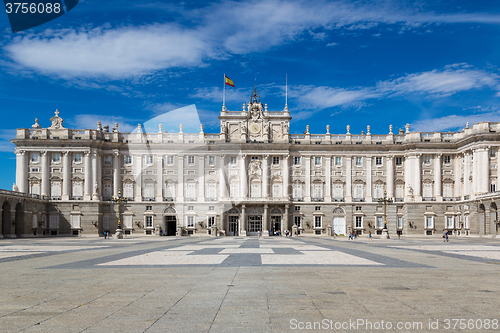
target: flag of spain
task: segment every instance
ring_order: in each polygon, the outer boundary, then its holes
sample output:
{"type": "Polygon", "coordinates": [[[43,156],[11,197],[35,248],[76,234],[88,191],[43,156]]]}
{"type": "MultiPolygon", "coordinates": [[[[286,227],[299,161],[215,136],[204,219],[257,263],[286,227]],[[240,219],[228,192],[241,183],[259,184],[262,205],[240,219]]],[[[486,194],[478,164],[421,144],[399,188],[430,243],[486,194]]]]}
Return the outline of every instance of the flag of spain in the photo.
{"type": "Polygon", "coordinates": [[[232,80],[225,75],[224,74],[225,78],[225,84],[227,85],[231,85],[229,86],[235,87],[235,86],[232,80]]]}

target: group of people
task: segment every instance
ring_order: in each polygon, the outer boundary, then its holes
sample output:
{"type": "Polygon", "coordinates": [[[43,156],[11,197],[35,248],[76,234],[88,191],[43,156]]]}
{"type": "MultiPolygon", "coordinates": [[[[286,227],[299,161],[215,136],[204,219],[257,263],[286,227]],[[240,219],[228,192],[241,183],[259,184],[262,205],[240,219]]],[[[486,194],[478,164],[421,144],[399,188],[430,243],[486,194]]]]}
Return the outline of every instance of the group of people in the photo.
{"type": "Polygon", "coordinates": [[[449,240],[449,234],[447,230],[443,229],[443,234],[442,239],[443,237],[443,242],[448,242],[449,240]]]}

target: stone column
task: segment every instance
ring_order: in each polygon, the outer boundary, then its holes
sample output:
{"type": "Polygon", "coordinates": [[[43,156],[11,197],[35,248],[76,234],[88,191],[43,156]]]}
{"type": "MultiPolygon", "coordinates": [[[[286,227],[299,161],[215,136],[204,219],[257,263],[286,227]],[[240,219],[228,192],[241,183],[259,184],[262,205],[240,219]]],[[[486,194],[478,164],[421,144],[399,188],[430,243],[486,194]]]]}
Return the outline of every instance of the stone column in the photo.
{"type": "Polygon", "coordinates": [[[289,192],[289,157],[287,154],[283,159],[283,197],[287,198],[288,199],[290,195],[289,192]]]}
{"type": "Polygon", "coordinates": [[[434,196],[436,197],[436,201],[442,201],[442,185],[441,164],[441,158],[442,154],[435,154],[434,163],[434,196]]]}
{"type": "Polygon", "coordinates": [[[239,235],[242,236],[246,236],[247,232],[246,221],[246,208],[245,204],[242,204],[241,208],[240,223],[240,231],[239,235]]]}
{"type": "Polygon", "coordinates": [[[325,188],[325,202],[331,202],[331,183],[332,185],[331,176],[331,156],[327,156],[326,159],[326,169],[325,188]]]}
{"type": "Polygon", "coordinates": [[[283,235],[285,231],[288,230],[289,230],[289,219],[288,221],[289,213],[289,206],[287,203],[285,206],[285,212],[283,218],[283,220],[281,226],[281,232],[283,235]]]}
{"type": "Polygon", "coordinates": [[[479,155],[481,159],[479,174],[481,175],[480,180],[479,193],[488,193],[490,189],[489,187],[490,181],[490,175],[489,170],[490,172],[489,157],[489,149],[488,147],[484,147],[479,150],[479,155]]]}
{"type": "Polygon", "coordinates": [[[372,201],[372,157],[370,157],[372,156],[366,157],[366,199],[367,203],[372,201]]]}
{"type": "Polygon", "coordinates": [[[348,202],[352,202],[352,157],[348,156],[349,157],[345,157],[346,163],[346,196],[345,201],[348,202]]]}
{"type": "MultiPolygon", "coordinates": [[[[141,202],[142,200],[142,163],[143,159],[142,155],[139,155],[134,157],[136,160],[135,167],[136,165],[135,172],[136,181],[135,186],[135,196],[134,201],[137,202],[141,202]]],[[[183,221],[178,221],[178,225],[181,222],[183,221]]]]}
{"type": "Polygon", "coordinates": [[[225,155],[221,155],[220,158],[219,180],[220,186],[220,198],[226,198],[227,196],[227,187],[225,177],[225,155]]]}
{"type": "Polygon", "coordinates": [[[262,167],[263,173],[262,192],[262,197],[266,197],[265,198],[269,197],[269,167],[268,163],[269,155],[264,155],[263,160],[262,167]]]}
{"type": "Polygon", "coordinates": [[[100,182],[97,175],[98,165],[98,160],[100,156],[97,151],[93,151],[92,153],[92,157],[91,161],[92,165],[92,200],[99,200],[100,194],[99,196],[98,190],[101,190],[100,182]]]}
{"type": "Polygon", "coordinates": [[[156,156],[157,164],[157,174],[156,195],[156,199],[155,197],[156,202],[162,202],[163,200],[163,154],[162,156],[161,154],[156,156]]]}
{"type": "Polygon", "coordinates": [[[470,178],[470,160],[471,154],[470,156],[470,151],[466,151],[465,153],[464,151],[464,173],[463,177],[464,181],[464,187],[463,192],[464,196],[471,195],[471,190],[469,176],[470,178]]]}
{"type": "Polygon", "coordinates": [[[42,151],[40,152],[41,156],[41,173],[42,177],[41,184],[41,197],[50,195],[49,194],[50,188],[49,189],[50,180],[49,182],[50,172],[50,168],[48,158],[49,158],[48,154],[50,154],[46,151],[42,151]]]}
{"type": "Polygon", "coordinates": [[[417,201],[421,201],[421,187],[422,189],[421,180],[421,172],[422,174],[421,167],[421,154],[417,154],[415,157],[414,162],[414,171],[415,169],[414,176],[414,188],[416,199],[417,201]]]}
{"type": "Polygon", "coordinates": [[[269,236],[269,232],[268,217],[268,204],[264,204],[264,211],[262,219],[262,228],[263,228],[262,232],[262,236],[269,236]]]}
{"type": "Polygon", "coordinates": [[[120,154],[119,150],[114,150],[113,153],[114,158],[113,159],[113,195],[116,196],[118,195],[118,191],[121,190],[123,196],[123,191],[121,181],[121,176],[120,169],[121,171],[120,158],[120,154]]]}
{"type": "Polygon", "coordinates": [[[176,201],[179,200],[177,201],[183,202],[184,200],[184,155],[178,155],[178,191],[176,201]]]}
{"type": "Polygon", "coordinates": [[[304,202],[311,202],[311,157],[306,155],[305,160],[305,198],[304,202]]]}
{"type": "Polygon", "coordinates": [[[24,193],[28,193],[28,170],[27,155],[26,151],[22,150],[16,152],[16,184],[18,187],[18,191],[24,193]]]}
{"type": "Polygon", "coordinates": [[[199,174],[198,178],[199,182],[198,181],[199,185],[198,191],[199,189],[198,197],[198,201],[201,202],[205,200],[204,194],[205,192],[205,173],[204,169],[205,165],[205,157],[204,155],[200,155],[199,157],[198,155],[199,170],[199,174]]]}
{"type": "Polygon", "coordinates": [[[404,190],[405,202],[411,200],[411,196],[412,194],[410,190],[411,186],[412,186],[411,177],[412,173],[411,168],[412,160],[410,155],[405,155],[404,158],[404,175],[405,179],[404,190]]]}
{"type": "Polygon", "coordinates": [[[454,186],[453,193],[454,197],[458,197],[462,195],[461,176],[461,169],[462,157],[458,154],[457,153],[454,157],[454,186]]]}
{"type": "Polygon", "coordinates": [[[91,164],[91,155],[90,151],[86,151],[84,155],[85,163],[85,169],[84,174],[85,178],[84,185],[84,200],[91,200],[92,189],[92,185],[91,164]]]}
{"type": "Polygon", "coordinates": [[[246,169],[246,159],[247,155],[245,154],[241,154],[240,157],[240,197],[243,198],[249,197],[248,196],[247,176],[246,169]]]}
{"type": "Polygon", "coordinates": [[[71,181],[72,183],[71,177],[72,169],[71,171],[70,154],[72,154],[68,151],[64,151],[62,152],[63,158],[63,174],[62,195],[62,200],[69,200],[71,195],[71,181]]]}
{"type": "Polygon", "coordinates": [[[387,166],[386,164],[387,169],[386,174],[387,172],[387,197],[391,197],[390,198],[394,197],[394,156],[391,155],[387,157],[387,166]]]}

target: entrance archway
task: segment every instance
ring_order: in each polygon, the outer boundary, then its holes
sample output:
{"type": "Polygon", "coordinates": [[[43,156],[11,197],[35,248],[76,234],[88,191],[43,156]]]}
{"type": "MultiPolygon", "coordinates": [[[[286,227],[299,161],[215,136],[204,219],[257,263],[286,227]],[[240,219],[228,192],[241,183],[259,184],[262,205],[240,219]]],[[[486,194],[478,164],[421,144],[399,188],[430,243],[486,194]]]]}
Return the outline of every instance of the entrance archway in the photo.
{"type": "Polygon", "coordinates": [[[164,233],[162,233],[166,236],[176,236],[177,230],[177,224],[176,213],[175,209],[171,207],[167,207],[164,211],[164,221],[163,225],[164,233]]]}
{"type": "Polygon", "coordinates": [[[492,202],[490,205],[490,216],[489,221],[490,227],[488,231],[489,234],[497,234],[498,232],[498,226],[497,219],[498,221],[497,211],[497,207],[496,203],[492,202]]]}
{"type": "Polygon", "coordinates": [[[485,234],[486,230],[486,210],[484,204],[479,204],[478,208],[479,226],[479,234],[485,234]]]}
{"type": "Polygon", "coordinates": [[[21,237],[24,231],[24,212],[21,203],[17,203],[15,210],[15,217],[14,221],[15,227],[15,233],[17,237],[21,237]]]}
{"type": "Polygon", "coordinates": [[[233,208],[228,211],[227,217],[228,215],[228,236],[238,236],[239,234],[239,211],[235,208],[233,208]]]}
{"type": "Polygon", "coordinates": [[[333,210],[332,232],[333,233],[337,235],[342,235],[340,236],[346,235],[346,231],[345,214],[344,210],[342,208],[338,207],[333,210]]]}
{"type": "Polygon", "coordinates": [[[271,235],[276,235],[278,231],[281,231],[282,215],[282,213],[280,209],[278,208],[273,208],[271,211],[271,220],[270,218],[271,226],[271,235]]]}
{"type": "Polygon", "coordinates": [[[11,207],[8,201],[5,201],[2,206],[2,233],[4,237],[11,234],[11,228],[12,224],[11,215],[11,207]]]}

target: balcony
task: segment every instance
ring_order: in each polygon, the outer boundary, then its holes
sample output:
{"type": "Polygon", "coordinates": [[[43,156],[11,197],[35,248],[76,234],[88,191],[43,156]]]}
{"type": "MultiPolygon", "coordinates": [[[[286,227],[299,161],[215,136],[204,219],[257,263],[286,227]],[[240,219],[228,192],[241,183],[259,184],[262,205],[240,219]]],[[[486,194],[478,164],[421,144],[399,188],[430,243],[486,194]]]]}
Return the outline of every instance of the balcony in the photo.
{"type": "Polygon", "coordinates": [[[186,196],[185,201],[197,201],[197,198],[195,197],[187,197],[186,196]]]}
{"type": "Polygon", "coordinates": [[[436,201],[436,198],[434,197],[423,197],[422,200],[425,201],[436,201]]]}
{"type": "Polygon", "coordinates": [[[174,200],[174,198],[172,197],[164,197],[164,201],[171,202],[175,201],[174,200]]]}
{"type": "Polygon", "coordinates": [[[332,199],[336,202],[344,202],[344,198],[336,197],[335,197],[332,199]]]}
{"type": "Polygon", "coordinates": [[[394,201],[397,202],[404,202],[404,198],[395,198],[394,201]]]}
{"type": "Polygon", "coordinates": [[[292,201],[299,202],[303,202],[304,200],[304,198],[301,198],[297,197],[292,199],[294,200],[292,201]]]}
{"type": "Polygon", "coordinates": [[[323,202],[324,200],[324,198],[312,198],[312,201],[315,202],[323,202]]]}
{"type": "Polygon", "coordinates": [[[145,201],[155,201],[155,198],[153,197],[143,197],[142,200],[145,201]]]}
{"type": "Polygon", "coordinates": [[[354,198],[353,201],[356,202],[363,202],[366,200],[363,198],[354,198]]]}
{"type": "Polygon", "coordinates": [[[73,196],[69,198],[71,199],[69,200],[83,200],[83,196],[73,196]]]}
{"type": "Polygon", "coordinates": [[[206,196],[205,201],[217,201],[217,198],[215,197],[207,197],[206,196]]]}
{"type": "Polygon", "coordinates": [[[61,196],[51,196],[50,199],[53,200],[61,200],[61,196]]]}
{"type": "Polygon", "coordinates": [[[443,201],[455,201],[455,198],[453,197],[443,197],[443,201]]]}

